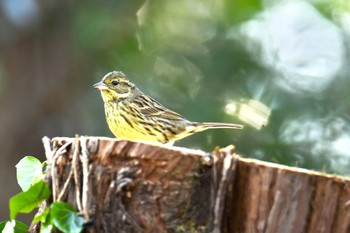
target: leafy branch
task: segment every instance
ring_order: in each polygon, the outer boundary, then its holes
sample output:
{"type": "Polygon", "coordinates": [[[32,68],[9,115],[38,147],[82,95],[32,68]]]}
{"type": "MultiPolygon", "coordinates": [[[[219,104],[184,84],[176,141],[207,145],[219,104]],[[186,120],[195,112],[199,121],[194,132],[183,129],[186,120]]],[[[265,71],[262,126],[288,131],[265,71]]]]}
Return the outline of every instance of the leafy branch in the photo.
{"type": "MultiPolygon", "coordinates": [[[[28,232],[29,228],[27,225],[15,219],[19,213],[29,213],[43,204],[45,204],[45,200],[49,198],[51,195],[50,189],[45,181],[46,162],[41,163],[38,159],[32,156],[26,156],[16,165],[17,173],[17,181],[22,190],[22,191],[11,198],[9,202],[10,214],[10,221],[5,221],[0,223],[0,228],[1,232],[12,233],[19,233],[28,232]]],[[[40,233],[47,233],[52,232],[52,230],[56,228],[65,233],[78,233],[82,231],[84,222],[83,217],[70,205],[63,202],[54,202],[39,213],[36,214],[33,220],[34,223],[41,222],[41,226],[40,233]]]]}

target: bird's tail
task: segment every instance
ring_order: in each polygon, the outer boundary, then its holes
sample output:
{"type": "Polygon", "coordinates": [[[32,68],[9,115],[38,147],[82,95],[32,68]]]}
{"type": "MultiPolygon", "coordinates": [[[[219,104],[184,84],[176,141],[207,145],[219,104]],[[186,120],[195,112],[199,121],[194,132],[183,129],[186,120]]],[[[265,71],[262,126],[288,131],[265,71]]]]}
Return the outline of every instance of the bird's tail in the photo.
{"type": "Polygon", "coordinates": [[[197,122],[195,124],[194,122],[192,126],[193,128],[193,132],[200,132],[208,129],[221,128],[238,129],[243,129],[244,127],[244,126],[240,124],[229,123],[225,123],[207,122],[200,122],[202,123],[197,122]]]}

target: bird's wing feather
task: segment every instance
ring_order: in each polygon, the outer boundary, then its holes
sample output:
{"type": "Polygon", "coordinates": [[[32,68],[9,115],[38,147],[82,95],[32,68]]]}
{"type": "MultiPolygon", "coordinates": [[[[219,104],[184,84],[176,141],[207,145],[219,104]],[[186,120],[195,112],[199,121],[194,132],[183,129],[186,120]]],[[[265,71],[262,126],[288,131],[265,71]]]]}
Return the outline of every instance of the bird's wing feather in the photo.
{"type": "Polygon", "coordinates": [[[183,116],[175,112],[168,109],[158,102],[152,98],[151,97],[142,95],[143,96],[139,96],[134,99],[134,103],[137,104],[142,114],[148,117],[162,117],[163,119],[176,120],[183,120],[184,118],[183,116]]]}

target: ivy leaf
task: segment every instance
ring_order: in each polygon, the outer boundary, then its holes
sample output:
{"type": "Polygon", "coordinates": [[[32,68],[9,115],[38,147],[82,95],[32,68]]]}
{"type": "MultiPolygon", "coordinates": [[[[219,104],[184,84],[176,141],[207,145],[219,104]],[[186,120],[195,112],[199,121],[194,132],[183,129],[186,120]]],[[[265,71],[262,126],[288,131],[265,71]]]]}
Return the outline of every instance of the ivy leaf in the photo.
{"type": "Polygon", "coordinates": [[[54,228],[54,226],[52,222],[51,214],[50,210],[51,211],[50,207],[46,207],[42,213],[40,214],[35,215],[33,222],[39,222],[40,220],[41,224],[40,229],[40,233],[52,233],[52,231],[54,228]]]}
{"type": "Polygon", "coordinates": [[[79,233],[82,231],[83,227],[84,220],[83,217],[79,216],[78,214],[72,206],[66,203],[60,202],[56,202],[51,205],[51,217],[52,221],[57,228],[62,231],[66,233],[79,233]]]}
{"type": "Polygon", "coordinates": [[[50,197],[50,191],[47,184],[42,180],[30,187],[27,191],[19,193],[11,198],[10,201],[10,217],[11,219],[15,219],[16,215],[19,213],[28,213],[32,211],[33,209],[38,207],[41,203],[41,202],[50,197]]]}
{"type": "Polygon", "coordinates": [[[53,227],[53,225],[51,224],[43,223],[40,228],[40,233],[52,233],[53,227]]]}
{"type": "Polygon", "coordinates": [[[43,212],[39,214],[38,212],[34,217],[33,221],[31,221],[35,223],[40,222],[45,223],[47,220],[50,209],[51,208],[47,207],[43,210],[43,212]]]}
{"type": "Polygon", "coordinates": [[[24,233],[28,232],[29,228],[27,225],[17,220],[12,220],[10,221],[5,221],[0,223],[0,230],[1,232],[10,233],[24,233]]]}
{"type": "Polygon", "coordinates": [[[16,166],[17,170],[17,179],[18,183],[22,190],[23,191],[27,191],[30,187],[30,186],[35,184],[37,182],[44,179],[44,176],[42,170],[42,165],[40,161],[36,158],[32,156],[27,156],[22,159],[19,162],[16,166]]]}

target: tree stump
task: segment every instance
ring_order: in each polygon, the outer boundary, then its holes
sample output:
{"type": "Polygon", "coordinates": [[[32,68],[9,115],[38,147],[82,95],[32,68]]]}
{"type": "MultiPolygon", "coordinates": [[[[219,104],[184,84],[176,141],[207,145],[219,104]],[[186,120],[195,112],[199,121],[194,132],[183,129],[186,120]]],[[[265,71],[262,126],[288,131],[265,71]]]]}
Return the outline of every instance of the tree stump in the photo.
{"type": "Polygon", "coordinates": [[[63,201],[72,204],[84,217],[87,223],[85,228],[86,232],[206,232],[247,232],[290,233],[313,232],[336,232],[343,233],[350,232],[350,179],[331,175],[250,159],[244,159],[233,153],[233,145],[223,149],[217,148],[211,153],[194,150],[98,137],[78,137],[76,138],[55,138],[51,140],[43,138],[48,164],[47,180],[52,190],[52,201],[63,201]]]}

